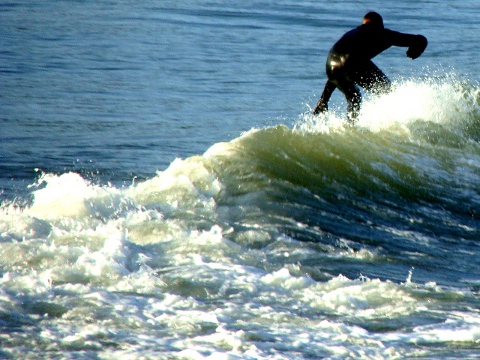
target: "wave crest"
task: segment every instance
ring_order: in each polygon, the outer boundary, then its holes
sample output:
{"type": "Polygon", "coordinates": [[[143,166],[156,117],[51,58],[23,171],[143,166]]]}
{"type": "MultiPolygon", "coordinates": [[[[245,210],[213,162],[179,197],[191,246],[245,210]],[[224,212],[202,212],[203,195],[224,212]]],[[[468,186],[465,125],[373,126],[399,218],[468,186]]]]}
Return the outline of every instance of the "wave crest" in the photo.
{"type": "MultiPolygon", "coordinates": [[[[375,96],[367,93],[364,98],[361,113],[356,124],[357,128],[369,130],[375,132],[385,131],[406,132],[414,138],[419,128],[419,121],[427,125],[424,129],[433,131],[433,135],[442,129],[460,136],[478,141],[480,137],[480,87],[472,83],[458,79],[455,75],[448,75],[441,79],[434,77],[421,80],[406,80],[394,82],[392,93],[380,96],[375,96]]],[[[302,114],[294,125],[295,129],[303,132],[324,133],[335,131],[342,131],[346,129],[346,116],[339,106],[325,115],[315,116],[311,115],[311,111],[302,114]]],[[[425,134],[421,134],[420,139],[424,138],[425,134]]]]}

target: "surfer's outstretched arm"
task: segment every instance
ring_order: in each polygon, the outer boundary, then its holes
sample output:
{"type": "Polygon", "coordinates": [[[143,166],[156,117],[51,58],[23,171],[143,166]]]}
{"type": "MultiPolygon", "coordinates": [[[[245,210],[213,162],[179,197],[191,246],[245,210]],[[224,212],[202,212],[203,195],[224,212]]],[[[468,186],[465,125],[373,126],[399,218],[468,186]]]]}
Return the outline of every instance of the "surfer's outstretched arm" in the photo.
{"type": "Polygon", "coordinates": [[[313,112],[314,116],[320,113],[324,113],[328,111],[328,102],[333,92],[336,88],[336,86],[332,81],[328,80],[325,86],[322,94],[313,112]]]}
{"type": "Polygon", "coordinates": [[[426,48],[428,44],[427,38],[422,35],[418,35],[406,34],[394,31],[389,30],[389,35],[393,45],[403,47],[408,47],[406,54],[409,58],[415,59],[419,57],[423,53],[426,48]]]}

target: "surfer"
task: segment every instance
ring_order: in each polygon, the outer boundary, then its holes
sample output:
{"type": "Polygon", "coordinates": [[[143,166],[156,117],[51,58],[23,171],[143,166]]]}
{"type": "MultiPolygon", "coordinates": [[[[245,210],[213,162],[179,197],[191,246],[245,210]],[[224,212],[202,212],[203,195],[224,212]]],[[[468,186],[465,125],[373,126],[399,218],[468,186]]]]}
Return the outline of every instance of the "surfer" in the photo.
{"type": "Polygon", "coordinates": [[[314,115],[328,111],[328,102],[333,92],[337,88],[345,95],[347,102],[348,119],[353,122],[359,115],[361,100],[361,93],[357,86],[361,86],[369,91],[380,94],[389,92],[391,88],[391,83],[387,76],[370,60],[377,55],[392,46],[408,47],[406,55],[413,59],[418,58],[424,51],[428,43],[426,37],[419,35],[404,34],[384,28],[382,17],[377,12],[369,12],[364,16],[362,25],[348,32],[334,44],[328,55],[326,65],[326,72],[328,79],[320,99],[313,112],[314,115]]]}

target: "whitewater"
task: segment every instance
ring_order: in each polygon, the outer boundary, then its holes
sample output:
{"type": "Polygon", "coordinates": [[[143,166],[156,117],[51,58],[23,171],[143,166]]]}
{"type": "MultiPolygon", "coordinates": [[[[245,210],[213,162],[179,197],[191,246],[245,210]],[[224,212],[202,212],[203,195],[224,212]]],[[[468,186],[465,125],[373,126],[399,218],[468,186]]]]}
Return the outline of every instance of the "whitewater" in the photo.
{"type": "Polygon", "coordinates": [[[480,343],[478,209],[480,204],[479,87],[450,78],[398,81],[392,94],[366,100],[357,126],[349,126],[340,110],[320,117],[302,114],[292,128],[282,125],[254,129],[229,142],[216,143],[203,154],[176,160],[155,176],[118,187],[89,180],[74,172],[38,174],[38,180],[29,186],[32,198],[3,201],[0,214],[0,317],[2,358],[109,359],[272,359],[320,358],[335,359],[474,358],[480,343]]]}

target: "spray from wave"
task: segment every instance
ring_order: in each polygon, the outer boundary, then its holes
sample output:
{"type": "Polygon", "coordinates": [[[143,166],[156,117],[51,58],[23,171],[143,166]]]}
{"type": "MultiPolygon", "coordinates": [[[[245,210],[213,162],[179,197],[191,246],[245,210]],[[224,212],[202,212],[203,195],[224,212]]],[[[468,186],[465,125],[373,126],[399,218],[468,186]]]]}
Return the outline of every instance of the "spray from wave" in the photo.
{"type": "MultiPolygon", "coordinates": [[[[406,131],[411,135],[415,136],[415,131],[423,121],[425,129],[432,125],[432,132],[444,128],[461,136],[466,136],[478,141],[480,134],[478,130],[480,113],[480,88],[466,81],[458,79],[455,75],[450,74],[441,78],[428,78],[422,81],[416,80],[406,80],[394,82],[392,92],[382,96],[374,96],[367,93],[364,100],[359,118],[356,124],[358,128],[378,132],[384,130],[406,131]]],[[[345,129],[345,118],[340,108],[322,116],[312,116],[310,111],[304,114],[294,125],[294,129],[309,132],[326,132],[345,129]]]]}

